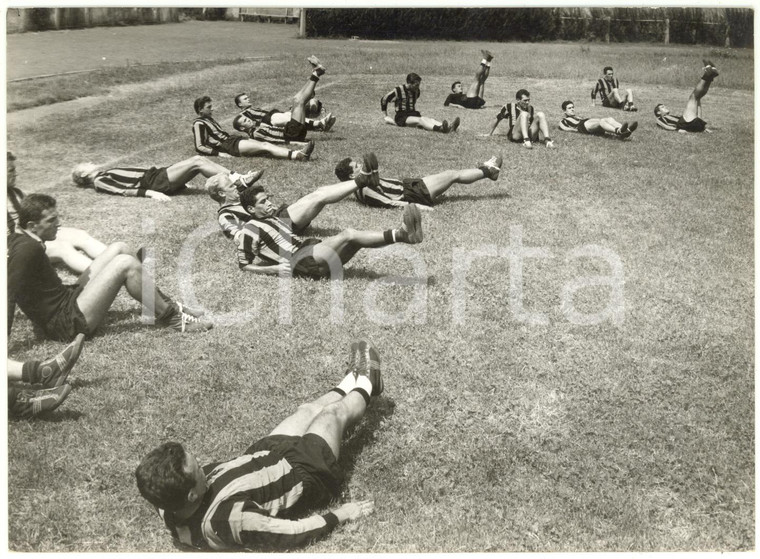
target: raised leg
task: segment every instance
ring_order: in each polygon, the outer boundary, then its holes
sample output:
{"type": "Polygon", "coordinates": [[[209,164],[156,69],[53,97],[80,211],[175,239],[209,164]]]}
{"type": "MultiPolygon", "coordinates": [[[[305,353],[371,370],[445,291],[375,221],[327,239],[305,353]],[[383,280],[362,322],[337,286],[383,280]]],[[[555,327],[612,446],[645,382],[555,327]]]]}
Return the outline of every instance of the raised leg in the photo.
{"type": "Polygon", "coordinates": [[[361,394],[352,391],[340,400],[328,405],[316,416],[305,432],[317,435],[327,442],[336,458],[340,457],[340,445],[347,430],[362,419],[367,407],[367,403],[361,394]]]}
{"type": "Polygon", "coordinates": [[[455,184],[471,184],[486,177],[481,169],[473,168],[475,169],[455,170],[448,170],[437,174],[424,177],[424,181],[432,198],[434,199],[442,194],[455,184]]]}
{"type": "Polygon", "coordinates": [[[78,250],[70,243],[60,239],[45,242],[46,253],[52,263],[62,263],[69,269],[77,274],[81,274],[92,264],[93,260],[89,257],[78,250]]]}
{"type": "Polygon", "coordinates": [[[688,122],[697,118],[701,118],[701,99],[708,93],[711,82],[711,80],[700,79],[697,85],[690,95],[683,116],[684,120],[688,122]]]}
{"type": "Polygon", "coordinates": [[[270,435],[281,435],[302,436],[312,422],[326,406],[339,401],[344,397],[336,392],[332,391],[324,395],[313,401],[302,405],[291,415],[284,420],[274,428],[270,435]]]}
{"type": "MultiPolygon", "coordinates": [[[[592,119],[595,120],[599,120],[599,126],[604,130],[611,133],[615,133],[621,128],[622,124],[618,122],[614,119],[610,117],[607,117],[602,119],[592,119]]],[[[586,124],[587,130],[589,127],[589,120],[586,124]]]]}
{"type": "Polygon", "coordinates": [[[297,229],[305,229],[311,222],[322,210],[328,204],[336,203],[355,192],[359,186],[354,180],[350,180],[330,185],[323,186],[299,199],[288,207],[288,213],[290,217],[297,229]]]}
{"type": "Polygon", "coordinates": [[[477,72],[466,93],[466,97],[479,97],[483,98],[481,91],[484,87],[484,85],[491,68],[481,63],[478,68],[477,72]]]}
{"type": "Polygon", "coordinates": [[[293,104],[291,110],[291,119],[304,124],[306,116],[306,104],[314,95],[316,85],[319,78],[313,73],[309,78],[306,83],[293,98],[293,104]]]}
{"type": "Polygon", "coordinates": [[[220,173],[229,173],[229,169],[200,155],[196,155],[188,159],[181,161],[170,166],[166,169],[169,181],[173,185],[182,185],[187,183],[199,174],[207,178],[220,173]]]}
{"type": "Polygon", "coordinates": [[[547,120],[543,112],[536,112],[534,120],[531,126],[531,138],[538,140],[538,131],[543,135],[544,139],[549,139],[550,135],[547,120]]]}

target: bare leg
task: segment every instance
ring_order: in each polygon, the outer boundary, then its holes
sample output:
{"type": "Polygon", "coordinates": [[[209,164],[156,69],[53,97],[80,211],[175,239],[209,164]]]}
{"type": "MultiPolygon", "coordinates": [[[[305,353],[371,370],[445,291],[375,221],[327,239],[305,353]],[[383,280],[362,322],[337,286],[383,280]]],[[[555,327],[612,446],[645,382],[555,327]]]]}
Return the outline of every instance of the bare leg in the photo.
{"type": "Polygon", "coordinates": [[[548,126],[548,123],[543,112],[536,112],[535,115],[534,121],[531,125],[531,138],[538,139],[538,132],[540,131],[544,138],[545,139],[550,137],[548,126]]]}
{"type": "Polygon", "coordinates": [[[250,139],[243,139],[238,145],[241,156],[269,155],[276,158],[288,159],[290,155],[290,150],[285,147],[280,146],[267,142],[262,142],[250,139]]]}
{"type": "Polygon", "coordinates": [[[153,290],[154,313],[156,317],[162,315],[167,310],[167,303],[155,289],[153,278],[143,271],[142,265],[131,253],[123,243],[117,243],[112,245],[99,257],[95,260],[88,271],[85,286],[77,299],[77,303],[87,322],[89,330],[92,331],[99,325],[122,286],[126,288],[131,297],[137,301],[143,303],[143,289],[153,290]]]}
{"type": "Polygon", "coordinates": [[[311,78],[314,76],[312,75],[298,93],[293,98],[293,104],[291,110],[291,118],[301,123],[305,123],[306,111],[305,107],[307,102],[311,99],[314,93],[317,81],[311,78]]]}
{"type": "Polygon", "coordinates": [[[166,169],[169,181],[173,186],[184,185],[195,177],[200,174],[207,178],[220,173],[230,173],[229,169],[202,156],[197,155],[188,159],[181,161],[170,166],[166,169]]]}
{"type": "Polygon", "coordinates": [[[312,422],[323,409],[328,405],[339,401],[344,397],[336,392],[331,391],[316,400],[302,405],[291,415],[284,420],[274,428],[270,435],[281,435],[302,436],[312,422]]]}
{"type": "Polygon", "coordinates": [[[482,87],[484,87],[485,80],[487,79],[490,68],[482,63],[479,66],[474,79],[467,90],[466,97],[470,98],[473,97],[483,97],[480,93],[482,87]]]}
{"type": "Polygon", "coordinates": [[[69,269],[77,274],[81,274],[92,264],[93,260],[86,255],[76,249],[71,243],[58,239],[51,241],[47,241],[45,244],[46,253],[52,263],[62,263],[69,269]]]}
{"type": "Polygon", "coordinates": [[[711,82],[701,78],[697,85],[691,94],[687,102],[686,108],[683,114],[684,120],[688,122],[697,118],[701,118],[701,98],[705,96],[708,92],[711,82]]]}
{"type": "Polygon", "coordinates": [[[429,117],[408,117],[406,121],[406,125],[412,125],[430,131],[434,131],[434,128],[442,126],[442,123],[436,120],[429,117]]]}
{"type": "Polygon", "coordinates": [[[335,255],[339,257],[342,264],[346,264],[355,256],[357,252],[363,248],[378,248],[386,246],[390,243],[386,242],[383,231],[360,231],[352,229],[347,229],[336,235],[325,239],[319,244],[314,246],[313,256],[317,259],[329,262],[334,259],[335,255]]]}
{"type": "Polygon", "coordinates": [[[292,119],[292,115],[291,110],[283,113],[275,113],[270,116],[270,121],[273,126],[279,127],[283,127],[292,119]]]}
{"type": "Polygon", "coordinates": [[[471,184],[486,177],[481,169],[466,169],[457,171],[453,170],[444,171],[437,174],[424,177],[424,182],[432,198],[434,199],[442,194],[455,184],[471,184]]]}
{"type": "Polygon", "coordinates": [[[517,118],[517,120],[512,130],[511,134],[511,138],[515,141],[520,141],[526,139],[530,139],[529,130],[529,115],[527,111],[523,111],[517,118]]]}
{"type": "MultiPolygon", "coordinates": [[[[599,126],[604,130],[608,132],[615,133],[621,128],[622,124],[618,122],[614,119],[610,117],[606,117],[601,119],[591,119],[594,120],[599,120],[599,126]]],[[[589,129],[589,123],[587,120],[586,124],[586,128],[589,129]]]]}
{"type": "Polygon", "coordinates": [[[288,213],[296,228],[303,229],[307,227],[311,222],[322,210],[328,204],[336,203],[348,196],[357,190],[360,186],[353,180],[349,180],[331,185],[323,186],[301,198],[294,203],[288,206],[288,213]]]}
{"type": "Polygon", "coordinates": [[[367,405],[362,395],[352,391],[335,403],[329,404],[318,414],[307,428],[306,433],[315,434],[327,442],[336,458],[340,456],[340,444],[348,428],[359,422],[365,413],[367,405]]]}

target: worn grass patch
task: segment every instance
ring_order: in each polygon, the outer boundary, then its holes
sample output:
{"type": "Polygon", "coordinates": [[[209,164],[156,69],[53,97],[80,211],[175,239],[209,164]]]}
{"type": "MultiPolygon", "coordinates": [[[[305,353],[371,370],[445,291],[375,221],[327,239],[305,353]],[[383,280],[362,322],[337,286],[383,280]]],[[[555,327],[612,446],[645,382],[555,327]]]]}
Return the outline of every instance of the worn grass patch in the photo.
{"type": "MultiPolygon", "coordinates": [[[[159,519],[137,493],[131,474],[142,455],[164,439],[181,440],[203,461],[235,456],[303,401],[329,389],[341,376],[349,342],[366,334],[381,348],[387,392],[352,438],[342,460],[349,473],[344,499],[374,498],[376,513],[307,548],[312,552],[554,551],[733,551],[754,549],[753,154],[752,52],[717,61],[722,71],[704,102],[705,119],[717,129],[712,135],[682,135],[658,130],[650,114],[656,101],[680,110],[694,82],[704,49],[676,47],[359,42],[282,39],[280,61],[254,61],[202,70],[131,88],[86,107],[63,106],[41,127],[20,112],[7,119],[22,189],[56,193],[64,223],[85,228],[104,241],[124,240],[155,249],[159,281],[172,294],[181,294],[179,277],[192,278],[192,295],[220,321],[207,335],[185,336],[140,325],[137,305],[122,294],[98,335],[88,342],[73,377],[75,391],[49,421],[9,423],[9,546],[16,551],[171,551],[171,542],[159,519]],[[277,280],[239,273],[231,244],[214,231],[215,205],[200,191],[179,196],[168,203],[103,196],[71,186],[67,171],[79,160],[165,165],[192,155],[192,99],[206,92],[213,97],[220,121],[230,122],[235,93],[251,90],[258,101],[285,106],[308,72],[303,58],[312,51],[329,67],[318,95],[339,118],[333,133],[318,136],[314,160],[306,164],[268,160],[219,160],[235,169],[266,168],[263,182],[276,201],[290,201],[334,179],[333,167],[340,158],[374,149],[384,175],[421,176],[447,168],[470,167],[499,152],[506,160],[500,181],[454,187],[434,212],[424,214],[426,240],[416,251],[397,247],[360,253],[348,266],[340,306],[332,303],[336,284],[295,280],[290,283],[290,305],[283,305],[277,280]],[[638,95],[640,127],[629,143],[566,134],[556,129],[562,100],[573,97],[583,116],[631,116],[584,104],[597,73],[608,62],[638,95]],[[568,313],[566,289],[580,278],[612,274],[605,259],[574,257],[574,249],[595,244],[617,255],[624,271],[624,310],[620,321],[578,326],[568,313]],[[500,136],[480,139],[497,111],[521,86],[530,89],[533,102],[551,121],[558,150],[524,150],[500,136]],[[423,74],[422,114],[464,120],[458,134],[447,136],[385,126],[380,119],[379,99],[410,70],[423,74]],[[450,83],[473,73],[482,45],[496,54],[482,112],[442,108],[450,83]],[[519,235],[524,248],[544,251],[523,259],[521,305],[513,288],[519,235]],[[466,250],[493,254],[473,259],[463,282],[456,271],[466,250]],[[678,69],[654,73],[654,54],[664,50],[678,69]]],[[[399,223],[400,212],[371,210],[348,200],[324,210],[311,233],[324,236],[348,227],[384,229],[399,223]]],[[[26,319],[18,315],[8,346],[15,359],[50,353],[61,345],[37,340],[26,319]]],[[[571,304],[583,315],[605,309],[611,289],[598,286],[577,290],[571,304]]]]}

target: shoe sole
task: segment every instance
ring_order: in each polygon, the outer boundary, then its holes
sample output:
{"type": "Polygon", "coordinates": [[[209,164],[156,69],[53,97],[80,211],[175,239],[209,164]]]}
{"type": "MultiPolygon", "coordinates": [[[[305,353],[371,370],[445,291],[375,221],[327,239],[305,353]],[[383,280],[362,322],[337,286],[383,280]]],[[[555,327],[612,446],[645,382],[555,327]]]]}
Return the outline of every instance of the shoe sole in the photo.
{"type": "Polygon", "coordinates": [[[636,121],[635,121],[629,125],[628,129],[631,133],[632,132],[636,130],[638,126],[638,122],[636,121]]]}
{"type": "Polygon", "coordinates": [[[455,132],[458,128],[460,124],[460,120],[457,116],[450,126],[449,131],[450,132],[455,132]]]}
{"type": "Polygon", "coordinates": [[[420,211],[416,204],[412,203],[407,205],[404,211],[403,220],[405,230],[407,231],[409,244],[418,244],[423,241],[422,220],[420,211]]]}
{"type": "Polygon", "coordinates": [[[373,387],[371,396],[377,396],[383,393],[384,387],[384,383],[381,374],[381,367],[379,354],[374,346],[367,340],[361,340],[352,344],[352,351],[356,346],[356,350],[359,356],[359,363],[366,359],[366,367],[369,369],[368,372],[356,371],[359,375],[368,377],[373,387]]]}
{"type": "Polygon", "coordinates": [[[69,373],[77,361],[81,353],[86,334],[80,333],[76,337],[74,341],[62,352],[54,358],[55,364],[60,371],[57,381],[51,385],[47,385],[44,377],[49,376],[52,372],[46,376],[44,369],[41,371],[43,379],[41,383],[45,388],[57,388],[65,382],[69,373]],[[65,354],[71,350],[69,354],[65,354]]]}
{"type": "Polygon", "coordinates": [[[324,126],[323,132],[328,132],[332,128],[336,121],[337,120],[335,116],[331,116],[325,123],[325,128],[324,126]]]}

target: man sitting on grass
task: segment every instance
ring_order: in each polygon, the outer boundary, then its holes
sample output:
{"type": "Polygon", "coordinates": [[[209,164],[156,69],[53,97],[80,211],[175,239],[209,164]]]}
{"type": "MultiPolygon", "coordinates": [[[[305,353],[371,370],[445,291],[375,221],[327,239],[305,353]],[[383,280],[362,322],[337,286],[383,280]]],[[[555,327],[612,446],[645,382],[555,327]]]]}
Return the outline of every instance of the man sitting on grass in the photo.
{"type": "Polygon", "coordinates": [[[598,93],[604,107],[613,108],[620,108],[625,111],[635,112],[638,109],[634,106],[633,99],[633,94],[631,89],[625,90],[625,95],[620,95],[619,82],[614,76],[614,69],[610,66],[603,68],[603,77],[598,80],[591,92],[591,103],[593,107],[598,93]]]}
{"type": "Polygon", "coordinates": [[[658,104],[654,110],[658,126],[666,130],[682,132],[710,132],[702,118],[702,111],[701,100],[707,93],[713,79],[720,74],[711,61],[705,60],[701,78],[689,97],[683,115],[679,116],[671,115],[669,110],[664,104],[658,104]]]}
{"type": "Polygon", "coordinates": [[[473,81],[470,85],[466,94],[463,92],[462,83],[458,80],[451,85],[452,93],[448,95],[444,103],[444,106],[452,105],[465,108],[474,109],[480,109],[485,105],[484,94],[485,83],[490,72],[491,61],[494,56],[487,50],[482,50],[483,58],[481,61],[473,81]]]}
{"type": "Polygon", "coordinates": [[[167,167],[136,168],[132,167],[111,168],[102,170],[92,163],[80,163],[72,171],[73,182],[80,187],[92,187],[98,192],[123,196],[151,198],[158,201],[171,201],[169,196],[179,193],[188,187],[187,183],[200,174],[206,178],[222,173],[228,174],[233,181],[240,181],[247,186],[252,185],[263,175],[263,171],[250,172],[245,175],[240,175],[204,157],[197,155],[167,167]]]}
{"type": "MultiPolygon", "coordinates": [[[[294,222],[277,217],[277,208],[272,204],[267,195],[260,187],[252,186],[241,193],[241,204],[252,216],[235,238],[238,249],[238,264],[242,270],[260,274],[281,274],[314,279],[342,278],[343,267],[363,248],[380,248],[396,243],[417,244],[422,242],[423,236],[420,211],[414,203],[404,207],[403,220],[401,228],[379,231],[358,231],[350,228],[323,240],[298,236],[294,231],[294,222]]],[[[377,170],[373,169],[372,174],[376,176],[377,170]]]]}
{"type": "Polygon", "coordinates": [[[532,142],[537,142],[542,135],[547,148],[556,148],[549,135],[548,122],[543,112],[534,112],[534,108],[530,103],[530,93],[525,89],[519,89],[516,94],[516,104],[509,103],[503,106],[501,110],[497,115],[488,136],[492,135],[502,120],[508,119],[509,127],[507,134],[509,141],[522,144],[526,149],[532,149],[532,142]]]}
{"type": "Polygon", "coordinates": [[[638,123],[634,120],[630,125],[626,122],[621,124],[611,117],[582,119],[578,118],[575,113],[574,103],[569,100],[562,102],[561,107],[565,116],[560,122],[559,126],[561,130],[595,136],[604,136],[608,134],[619,139],[623,140],[630,137],[633,132],[637,129],[638,123]]]}
{"type": "Polygon", "coordinates": [[[456,131],[460,123],[459,117],[455,118],[451,125],[445,120],[441,122],[429,117],[423,117],[416,109],[416,102],[420,95],[420,86],[422,78],[417,73],[409,73],[406,78],[406,84],[398,86],[381,98],[381,109],[384,115],[384,121],[388,124],[404,127],[410,125],[430,131],[447,133],[456,131]],[[392,101],[396,110],[394,118],[388,116],[388,106],[392,101]]]}
{"type": "Polygon", "coordinates": [[[225,157],[267,155],[277,158],[295,160],[309,160],[315,144],[311,141],[302,149],[295,151],[267,142],[262,142],[248,138],[232,136],[222,129],[218,122],[213,117],[213,105],[210,97],[202,96],[194,101],[194,108],[199,117],[193,122],[193,131],[196,150],[199,154],[213,156],[220,155],[225,157]]]}
{"type": "Polygon", "coordinates": [[[347,432],[362,419],[373,398],[380,395],[384,388],[378,352],[367,340],[352,343],[348,370],[344,378],[336,387],[313,401],[302,405],[266,436],[253,444],[242,455],[227,461],[213,462],[202,467],[178,442],[165,442],[144,457],[134,473],[140,494],[155,507],[175,541],[180,546],[202,550],[285,550],[305,545],[328,534],[340,524],[369,515],[374,511],[374,501],[356,501],[343,504],[323,514],[304,515],[311,510],[328,506],[340,497],[344,475],[338,463],[341,443],[347,432]]]}
{"type": "MultiPolygon", "coordinates": [[[[301,234],[326,205],[339,202],[362,186],[374,184],[376,175],[372,175],[372,168],[377,169],[377,158],[372,152],[364,156],[365,164],[369,172],[364,174],[358,173],[352,178],[340,183],[323,186],[300,198],[295,203],[279,205],[274,216],[290,223],[297,234],[301,234]]],[[[247,188],[231,181],[229,176],[223,173],[210,178],[206,182],[206,188],[211,198],[219,203],[218,220],[223,233],[228,239],[233,239],[246,223],[252,219],[252,215],[240,204],[240,192],[247,188]]]]}
{"type": "MultiPolygon", "coordinates": [[[[91,265],[92,261],[106,249],[106,245],[93,237],[84,230],[72,227],[60,227],[56,239],[44,242],[45,253],[53,264],[62,263],[70,270],[76,274],[81,274],[91,265]]],[[[9,151],[7,155],[7,235],[13,233],[18,226],[20,204],[26,196],[22,190],[16,187],[16,178],[15,156],[9,151]]]]}
{"type": "MultiPolygon", "coordinates": [[[[384,208],[401,207],[414,203],[425,209],[431,208],[439,197],[455,184],[470,184],[486,178],[494,181],[498,179],[502,162],[502,156],[494,156],[476,168],[459,170],[449,170],[421,178],[411,178],[397,179],[380,177],[378,185],[369,185],[356,190],[355,195],[359,202],[367,206],[384,208]]],[[[336,176],[343,181],[350,180],[360,176],[363,166],[362,162],[347,158],[340,161],[335,169],[336,176]]]]}
{"type": "Polygon", "coordinates": [[[19,230],[8,237],[8,322],[10,330],[16,305],[51,339],[70,342],[79,333],[92,334],[102,321],[121,288],[125,287],[130,296],[154,314],[157,324],[183,332],[205,331],[212,327],[212,323],[201,320],[190,310],[165,296],[154,284],[153,278],[144,270],[142,264],[124,242],[111,244],[96,258],[74,285],[64,286],[45,253],[44,242],[55,239],[59,225],[55,198],[42,194],[32,194],[21,202],[19,213],[19,230]]]}
{"type": "Polygon", "coordinates": [[[72,390],[70,384],[66,383],[67,376],[78,359],[84,342],[84,334],[78,334],[73,342],[57,355],[42,362],[35,360],[23,362],[7,359],[8,394],[8,411],[10,416],[25,418],[35,417],[56,409],[66,398],[72,390]]]}

